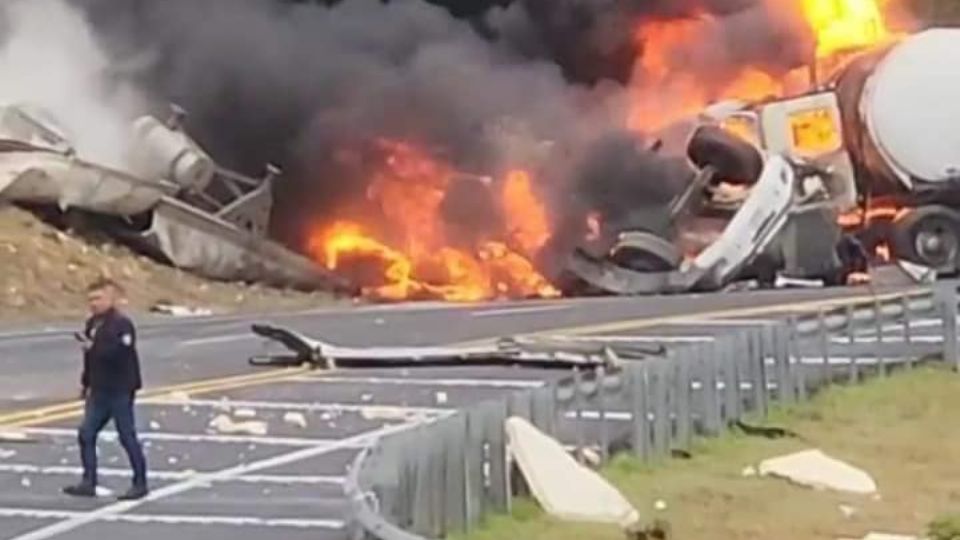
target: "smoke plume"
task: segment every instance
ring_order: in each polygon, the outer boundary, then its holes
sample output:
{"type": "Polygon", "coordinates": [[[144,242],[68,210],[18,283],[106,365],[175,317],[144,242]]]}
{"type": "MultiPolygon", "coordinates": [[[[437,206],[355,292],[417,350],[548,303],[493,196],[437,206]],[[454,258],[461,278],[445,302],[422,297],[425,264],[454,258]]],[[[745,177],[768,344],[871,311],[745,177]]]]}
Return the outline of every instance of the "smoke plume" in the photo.
{"type": "Polygon", "coordinates": [[[615,213],[634,214],[624,208],[662,207],[687,173],[634,143],[626,130],[631,91],[645,74],[635,68],[644,46],[636,39],[637,24],[660,18],[712,14],[709,33],[671,53],[705,77],[739,64],[792,65],[801,54],[778,48],[792,30],[763,0],[516,0],[465,21],[425,1],[346,0],[332,6],[262,0],[71,0],[94,30],[55,0],[22,0],[8,5],[5,48],[0,52],[0,100],[38,99],[77,135],[93,156],[123,147],[117,129],[132,108],[129,93],[115,94],[117,78],[135,84],[156,111],[173,101],[188,111],[187,129],[224,165],[258,175],[267,163],[279,164],[287,173],[278,186],[274,233],[294,247],[303,246],[304,225],[320,216],[332,216],[344,203],[364,194],[377,138],[393,138],[421,145],[462,171],[497,176],[510,166],[533,169],[540,193],[560,216],[581,211],[585,201],[615,213]]]}
{"type": "Polygon", "coordinates": [[[83,157],[122,168],[126,142],[129,138],[129,120],[141,104],[135,92],[128,86],[110,78],[110,57],[101,47],[80,13],[59,0],[6,0],[0,8],[0,104],[24,104],[46,117],[51,117],[83,157]]]}

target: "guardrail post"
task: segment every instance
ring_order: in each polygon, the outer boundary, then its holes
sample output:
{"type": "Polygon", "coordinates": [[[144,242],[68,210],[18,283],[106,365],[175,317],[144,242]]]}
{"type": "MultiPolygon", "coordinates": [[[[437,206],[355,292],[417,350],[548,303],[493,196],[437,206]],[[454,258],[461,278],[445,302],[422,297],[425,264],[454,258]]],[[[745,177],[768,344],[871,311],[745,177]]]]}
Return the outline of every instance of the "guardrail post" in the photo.
{"type": "Polygon", "coordinates": [[[806,401],[808,394],[808,384],[807,367],[804,361],[804,353],[801,343],[801,339],[798,333],[798,321],[796,316],[789,316],[787,331],[788,359],[791,376],[794,385],[796,398],[801,401],[806,401]]]}
{"type": "Polygon", "coordinates": [[[631,365],[627,367],[629,373],[632,421],[632,430],[633,449],[636,455],[645,460],[649,460],[651,456],[650,427],[648,413],[649,408],[648,403],[648,363],[644,363],[637,365],[631,365]]]}
{"type": "Polygon", "coordinates": [[[944,348],[944,361],[951,365],[956,369],[960,369],[960,351],[958,351],[957,318],[957,282],[952,280],[939,283],[937,287],[937,297],[941,314],[943,318],[944,348]]]}
{"type": "Polygon", "coordinates": [[[877,372],[880,377],[885,377],[887,374],[887,369],[885,357],[883,353],[884,337],[884,326],[882,305],[879,298],[875,298],[873,304],[876,339],[877,343],[875,348],[877,365],[877,372]]]}
{"type": "Polygon", "coordinates": [[[819,340],[820,352],[822,360],[822,385],[827,386],[831,385],[833,376],[830,361],[830,331],[827,324],[827,316],[824,308],[818,309],[818,329],[817,331],[819,340]]]}
{"type": "Polygon", "coordinates": [[[672,436],[671,434],[669,400],[668,394],[670,381],[668,374],[671,367],[669,363],[672,358],[653,361],[653,392],[654,400],[653,404],[654,412],[654,448],[657,456],[665,456],[669,454],[672,436]]]}
{"type": "Polygon", "coordinates": [[[574,425],[576,450],[575,455],[578,461],[583,463],[582,451],[585,444],[584,438],[583,413],[583,399],[581,386],[583,381],[581,372],[578,368],[574,368],[573,375],[573,397],[575,412],[573,425],[574,425]]]}
{"type": "Polygon", "coordinates": [[[684,450],[689,448],[691,441],[691,395],[692,391],[691,364],[696,355],[700,354],[699,346],[691,349],[685,348],[680,354],[675,361],[674,371],[676,396],[674,412],[677,424],[677,442],[680,448],[684,450]]]}
{"type": "Polygon", "coordinates": [[[702,390],[703,416],[702,420],[706,433],[712,435],[719,434],[725,424],[722,414],[722,406],[718,389],[719,375],[719,367],[725,373],[729,370],[733,361],[733,356],[729,339],[714,341],[706,350],[710,353],[700,360],[700,367],[702,390]]]}
{"type": "Polygon", "coordinates": [[[768,412],[768,407],[767,368],[766,364],[767,348],[764,337],[763,328],[755,327],[750,330],[750,354],[748,364],[752,372],[750,378],[754,396],[754,403],[756,411],[765,419],[768,412]]]}
{"type": "Polygon", "coordinates": [[[598,412],[598,417],[600,424],[599,428],[600,434],[600,455],[602,462],[606,462],[609,456],[609,432],[607,422],[607,406],[605,396],[605,385],[606,371],[602,365],[595,371],[598,412]]]}
{"type": "Polygon", "coordinates": [[[847,327],[849,367],[849,383],[854,384],[858,383],[859,375],[857,361],[857,355],[855,350],[857,345],[856,336],[856,328],[855,313],[856,307],[852,305],[847,305],[845,309],[847,327]]]}
{"type": "Polygon", "coordinates": [[[741,393],[741,366],[744,365],[744,360],[749,358],[749,335],[745,332],[740,330],[732,342],[727,343],[725,354],[724,377],[724,392],[725,400],[723,425],[725,429],[732,421],[741,419],[743,404],[741,393]]]}
{"type": "Polygon", "coordinates": [[[912,319],[910,299],[908,295],[901,295],[900,299],[903,321],[903,338],[904,348],[908,351],[906,357],[906,369],[912,369],[915,361],[913,355],[909,353],[912,342],[912,319]]]}

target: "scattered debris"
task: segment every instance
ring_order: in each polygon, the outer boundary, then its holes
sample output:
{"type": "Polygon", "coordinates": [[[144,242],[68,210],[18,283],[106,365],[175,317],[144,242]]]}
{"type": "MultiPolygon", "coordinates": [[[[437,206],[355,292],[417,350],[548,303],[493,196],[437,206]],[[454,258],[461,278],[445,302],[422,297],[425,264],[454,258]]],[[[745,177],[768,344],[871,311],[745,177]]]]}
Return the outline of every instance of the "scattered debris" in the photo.
{"type": "Polygon", "coordinates": [[[27,477],[22,477],[21,482],[20,482],[22,487],[27,488],[31,487],[32,483],[32,481],[27,477]]]}
{"type": "Polygon", "coordinates": [[[161,429],[161,426],[158,421],[152,420],[149,423],[150,430],[157,431],[161,429]]]}
{"type": "Polygon", "coordinates": [[[578,450],[578,454],[580,462],[591,467],[591,468],[598,469],[602,464],[602,458],[599,451],[596,448],[584,447],[578,450]]]}
{"type": "Polygon", "coordinates": [[[640,520],[639,512],[608,482],[595,472],[581,465],[569,455],[560,443],[541,432],[524,419],[512,416],[505,423],[511,453],[528,484],[533,495],[548,514],[563,520],[608,523],[620,525],[624,530],[632,530],[640,520]]]}
{"type": "Polygon", "coordinates": [[[22,430],[7,430],[0,427],[0,442],[7,443],[21,443],[34,442],[35,440],[22,430]]]}
{"type": "Polygon", "coordinates": [[[876,483],[867,473],[848,464],[830,457],[816,448],[767,460],[760,464],[759,471],[761,475],[783,478],[800,485],[817,489],[828,489],[865,495],[871,495],[877,492],[876,483]]]}
{"type": "Polygon", "coordinates": [[[408,408],[385,406],[373,406],[362,409],[360,414],[366,421],[383,421],[388,422],[392,421],[403,422],[419,422],[424,420],[429,416],[426,412],[408,408]]]}
{"type": "Polygon", "coordinates": [[[853,517],[857,513],[857,509],[855,507],[848,505],[840,505],[839,508],[840,512],[848,519],[853,517]]]}
{"type": "Polygon", "coordinates": [[[253,409],[249,408],[241,408],[235,410],[233,414],[236,418],[248,419],[257,417],[257,411],[253,409]]]}
{"type": "Polygon", "coordinates": [[[209,316],[213,315],[213,311],[206,308],[198,308],[172,304],[173,303],[159,302],[150,307],[150,312],[179,317],[190,317],[209,316]]]}
{"type": "Polygon", "coordinates": [[[8,459],[14,457],[17,453],[16,451],[12,450],[8,450],[0,448],[0,459],[8,459]]]}
{"type": "Polygon", "coordinates": [[[438,405],[442,405],[447,404],[448,400],[448,394],[443,391],[438,391],[435,395],[435,400],[438,405]]]}
{"type": "Polygon", "coordinates": [[[741,472],[741,476],[746,477],[753,477],[757,476],[758,472],[756,468],[752,466],[746,466],[741,472]]]}
{"type": "Polygon", "coordinates": [[[291,425],[304,429],[307,427],[307,419],[303,413],[294,411],[291,411],[284,414],[283,420],[285,423],[291,425]]]}
{"type": "Polygon", "coordinates": [[[168,464],[173,465],[177,464],[179,461],[179,459],[175,456],[169,456],[167,460],[168,464]]]}
{"type": "Polygon", "coordinates": [[[654,506],[655,510],[660,511],[665,511],[667,508],[667,503],[662,500],[659,500],[655,501],[654,506]]]}
{"type": "Polygon", "coordinates": [[[96,488],[96,496],[103,498],[110,497],[113,495],[113,491],[107,487],[98,485],[96,488]]]}
{"type": "Polygon", "coordinates": [[[361,401],[365,403],[371,402],[373,399],[373,395],[369,393],[363,393],[361,396],[361,401]]]}
{"type": "Polygon", "coordinates": [[[840,540],[921,540],[916,536],[892,534],[873,532],[871,532],[860,539],[849,539],[845,538],[840,540]]]}
{"type": "Polygon", "coordinates": [[[210,422],[210,427],[224,434],[229,434],[244,433],[256,436],[263,436],[267,434],[267,423],[260,421],[234,422],[228,415],[219,415],[210,422]]]}
{"type": "Polygon", "coordinates": [[[190,395],[186,392],[182,391],[173,391],[166,395],[163,399],[172,403],[188,403],[191,399],[190,395]]]}
{"type": "Polygon", "coordinates": [[[771,439],[786,438],[800,438],[798,434],[783,428],[772,426],[756,426],[748,424],[740,420],[736,420],[734,425],[747,436],[757,436],[771,439]]]}

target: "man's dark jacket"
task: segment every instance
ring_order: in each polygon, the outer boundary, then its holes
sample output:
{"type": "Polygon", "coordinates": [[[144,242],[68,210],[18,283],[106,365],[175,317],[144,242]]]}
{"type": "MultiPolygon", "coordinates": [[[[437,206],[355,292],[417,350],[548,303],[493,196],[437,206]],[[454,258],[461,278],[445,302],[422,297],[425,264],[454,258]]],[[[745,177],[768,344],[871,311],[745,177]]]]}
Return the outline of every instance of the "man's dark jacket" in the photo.
{"type": "Polygon", "coordinates": [[[85,353],[82,386],[95,392],[130,393],[137,391],[142,387],[139,359],[136,346],[136,331],[134,325],[130,319],[116,310],[111,310],[104,314],[95,316],[87,320],[84,333],[93,343],[85,353]]]}

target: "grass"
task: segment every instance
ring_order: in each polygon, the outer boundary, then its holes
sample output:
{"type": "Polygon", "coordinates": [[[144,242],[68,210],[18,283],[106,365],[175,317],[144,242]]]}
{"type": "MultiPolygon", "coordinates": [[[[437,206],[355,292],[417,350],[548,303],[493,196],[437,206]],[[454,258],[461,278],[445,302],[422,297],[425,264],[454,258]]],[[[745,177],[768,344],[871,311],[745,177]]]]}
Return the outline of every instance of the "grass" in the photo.
{"type": "MultiPolygon", "coordinates": [[[[767,440],[732,434],[696,443],[692,460],[668,460],[649,465],[627,457],[616,458],[602,473],[624,492],[646,518],[669,521],[674,538],[685,540],[770,540],[859,538],[871,531],[921,535],[932,521],[960,507],[960,377],[943,369],[923,368],[853,387],[838,387],[822,393],[810,403],[773,412],[767,423],[791,429],[802,439],[767,440]],[[743,470],[769,457],[814,446],[871,473],[881,490],[878,498],[809,490],[775,479],[743,476],[743,470]],[[654,510],[657,500],[666,504],[665,510],[654,510]]],[[[527,540],[622,540],[623,534],[614,527],[562,523],[546,517],[532,501],[520,501],[511,515],[490,517],[481,529],[470,535],[469,540],[501,540],[520,538],[527,540]]]]}

